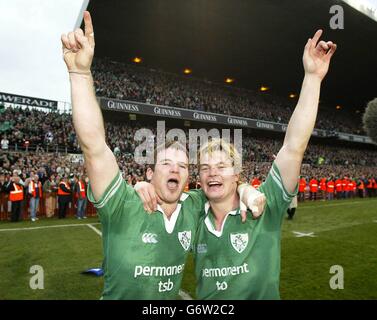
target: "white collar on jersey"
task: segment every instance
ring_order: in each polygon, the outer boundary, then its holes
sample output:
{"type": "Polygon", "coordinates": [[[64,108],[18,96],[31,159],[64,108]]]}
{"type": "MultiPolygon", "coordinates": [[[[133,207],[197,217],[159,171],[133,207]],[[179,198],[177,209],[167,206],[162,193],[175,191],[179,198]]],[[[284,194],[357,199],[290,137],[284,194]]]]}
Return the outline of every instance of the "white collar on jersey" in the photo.
{"type": "Polygon", "coordinates": [[[206,216],[204,221],[208,231],[215,235],[217,237],[221,237],[225,223],[229,215],[233,215],[234,216],[240,214],[239,210],[238,209],[234,210],[231,211],[226,214],[226,216],[223,221],[220,231],[217,231],[214,226],[210,219],[209,215],[209,211],[210,205],[208,201],[205,204],[205,212],[206,216]]]}
{"type": "Polygon", "coordinates": [[[167,233],[171,234],[173,231],[180,212],[182,204],[183,201],[186,200],[189,195],[185,193],[182,193],[182,194],[177,205],[177,207],[170,217],[170,221],[167,217],[164,211],[160,205],[158,203],[157,207],[157,211],[159,211],[162,213],[164,220],[165,228],[167,232],[167,233]]]}

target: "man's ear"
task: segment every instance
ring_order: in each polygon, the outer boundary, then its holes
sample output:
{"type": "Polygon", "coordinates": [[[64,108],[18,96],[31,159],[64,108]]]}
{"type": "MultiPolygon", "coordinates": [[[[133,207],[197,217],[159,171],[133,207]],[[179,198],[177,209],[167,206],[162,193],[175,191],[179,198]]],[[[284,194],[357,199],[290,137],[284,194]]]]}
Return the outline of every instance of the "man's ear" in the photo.
{"type": "Polygon", "coordinates": [[[149,182],[152,180],[153,174],[154,173],[152,169],[149,167],[148,168],[146,172],[146,177],[149,182]]]}

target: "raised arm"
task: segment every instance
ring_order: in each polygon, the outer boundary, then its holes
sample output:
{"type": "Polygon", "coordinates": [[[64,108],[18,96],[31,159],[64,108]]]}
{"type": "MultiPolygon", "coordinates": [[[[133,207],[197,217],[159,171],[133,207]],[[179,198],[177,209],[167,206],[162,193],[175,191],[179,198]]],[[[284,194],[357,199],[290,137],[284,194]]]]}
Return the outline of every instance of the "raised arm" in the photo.
{"type": "Polygon", "coordinates": [[[309,38],[304,50],[303,59],[305,74],[298,103],[290,119],[283,144],[274,162],[278,167],[285,187],[288,192],[293,193],[296,186],[304,154],[315,124],[318,108],[321,83],[329,68],[331,58],[335,51],[337,46],[330,41],[328,42],[321,41],[317,44],[323,30],[318,30],[312,39],[309,38]]]}
{"type": "Polygon", "coordinates": [[[106,143],[104,125],[101,111],[94,92],[93,80],[90,69],[94,53],[95,44],[93,26],[89,12],[84,11],[84,19],[85,31],[79,29],[62,35],[61,39],[63,47],[63,55],[69,74],[71,87],[72,113],[74,127],[82,150],[84,154],[85,164],[91,184],[91,186],[95,199],[98,200],[116,175],[119,169],[114,155],[106,143]]]}

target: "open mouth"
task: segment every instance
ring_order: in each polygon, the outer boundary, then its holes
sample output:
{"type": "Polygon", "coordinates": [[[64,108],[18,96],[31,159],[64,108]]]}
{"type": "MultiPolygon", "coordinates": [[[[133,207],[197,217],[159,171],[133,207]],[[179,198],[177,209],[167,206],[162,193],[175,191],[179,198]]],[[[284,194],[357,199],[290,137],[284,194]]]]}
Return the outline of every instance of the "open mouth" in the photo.
{"type": "Polygon", "coordinates": [[[176,190],[178,188],[179,184],[179,183],[178,179],[172,178],[170,180],[169,178],[167,183],[168,189],[172,190],[176,190]]]}
{"type": "Polygon", "coordinates": [[[211,181],[207,183],[207,184],[209,188],[209,190],[214,191],[215,191],[222,187],[223,184],[217,181],[211,181]]]}

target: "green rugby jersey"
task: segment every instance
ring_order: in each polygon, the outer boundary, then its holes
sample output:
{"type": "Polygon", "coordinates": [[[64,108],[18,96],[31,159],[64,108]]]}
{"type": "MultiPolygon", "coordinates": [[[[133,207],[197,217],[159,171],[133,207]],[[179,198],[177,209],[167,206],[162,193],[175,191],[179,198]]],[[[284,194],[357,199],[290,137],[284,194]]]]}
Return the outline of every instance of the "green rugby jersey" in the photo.
{"type": "Polygon", "coordinates": [[[289,194],[285,189],[277,166],[273,164],[266,180],[260,187],[259,191],[263,192],[267,199],[266,207],[262,216],[257,220],[253,220],[249,211],[246,223],[242,223],[239,214],[239,209],[230,212],[226,218],[220,231],[215,231],[214,217],[209,207],[209,202],[205,206],[205,216],[201,217],[194,249],[195,267],[197,282],[197,299],[279,299],[280,257],[280,249],[281,227],[284,215],[294,194],[289,194]]]}
{"type": "Polygon", "coordinates": [[[142,202],[135,190],[124,181],[120,173],[118,173],[99,200],[96,202],[89,184],[88,191],[88,198],[97,209],[102,225],[102,232],[104,256],[103,266],[104,272],[104,283],[103,299],[176,299],[181,285],[185,261],[188,253],[192,246],[199,220],[199,215],[203,210],[206,199],[202,191],[191,191],[182,195],[176,210],[168,221],[160,206],[158,211],[153,214],[149,214],[144,210],[142,202]]]}

